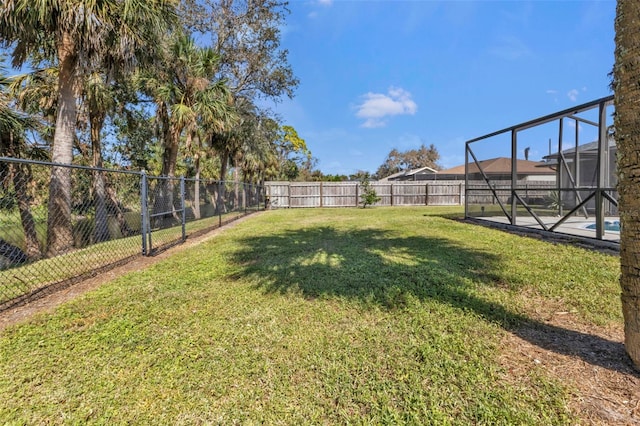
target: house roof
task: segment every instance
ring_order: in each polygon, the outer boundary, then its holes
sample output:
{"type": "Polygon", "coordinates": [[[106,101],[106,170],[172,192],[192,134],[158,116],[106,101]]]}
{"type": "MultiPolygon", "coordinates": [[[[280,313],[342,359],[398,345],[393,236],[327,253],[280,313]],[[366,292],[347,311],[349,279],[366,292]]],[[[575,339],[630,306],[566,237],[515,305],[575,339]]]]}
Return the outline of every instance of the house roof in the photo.
{"type": "Polygon", "coordinates": [[[438,172],[434,169],[426,166],[425,167],[408,170],[404,170],[380,179],[381,181],[390,180],[396,179],[402,177],[409,177],[423,172],[434,173],[438,172]]]}
{"type": "MultiPolygon", "coordinates": [[[[500,157],[481,161],[478,163],[486,175],[501,175],[511,173],[511,159],[506,157],[500,157]]],[[[556,174],[554,170],[548,167],[546,163],[526,160],[517,160],[516,166],[518,174],[539,175],[551,175],[556,174]]],[[[465,175],[465,164],[445,170],[439,171],[438,175],[465,175]]],[[[479,173],[478,165],[474,162],[469,162],[469,173],[479,173]]]]}
{"type": "MultiPolygon", "coordinates": [[[[597,155],[598,145],[598,140],[583,144],[578,146],[578,152],[581,154],[592,154],[597,155]]],[[[563,149],[562,154],[566,156],[572,156],[575,152],[575,146],[572,147],[564,150],[563,149]]],[[[609,149],[616,148],[615,140],[611,137],[609,137],[609,149]]],[[[555,152],[542,158],[549,159],[557,159],[559,155],[555,152]]]]}

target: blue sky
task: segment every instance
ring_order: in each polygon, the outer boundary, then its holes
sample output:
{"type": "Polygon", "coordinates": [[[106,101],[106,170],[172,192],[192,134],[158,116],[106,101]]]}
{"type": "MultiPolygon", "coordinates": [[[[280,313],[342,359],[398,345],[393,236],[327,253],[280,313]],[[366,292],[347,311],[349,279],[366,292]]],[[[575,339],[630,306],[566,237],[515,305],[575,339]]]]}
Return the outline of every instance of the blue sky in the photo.
{"type": "MultiPolygon", "coordinates": [[[[608,74],[613,66],[615,1],[492,1],[290,0],[291,13],[282,32],[282,47],[289,50],[289,59],[300,84],[295,96],[272,106],[286,124],[294,126],[319,162],[317,167],[326,174],[350,174],[360,170],[375,172],[393,147],[403,151],[434,143],[441,156],[440,165],[446,169],[464,163],[464,141],[611,94],[608,74]]],[[[531,159],[545,155],[534,149],[531,159]]],[[[495,156],[504,154],[496,149],[495,156]]]]}

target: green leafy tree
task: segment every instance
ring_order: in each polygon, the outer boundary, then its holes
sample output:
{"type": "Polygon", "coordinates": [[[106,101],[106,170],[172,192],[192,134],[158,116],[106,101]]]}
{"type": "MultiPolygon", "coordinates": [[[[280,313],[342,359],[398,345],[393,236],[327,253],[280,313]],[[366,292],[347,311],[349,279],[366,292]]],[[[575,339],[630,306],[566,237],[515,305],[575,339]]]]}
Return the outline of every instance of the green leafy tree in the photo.
{"type": "Polygon", "coordinates": [[[288,51],[280,47],[281,29],[288,11],[286,2],[275,0],[186,0],[181,3],[181,15],[188,31],[210,37],[212,49],[220,56],[220,64],[216,76],[226,81],[237,109],[242,111],[248,103],[254,108],[253,118],[245,112],[240,111],[241,122],[234,128],[212,133],[208,138],[212,147],[220,154],[221,179],[225,178],[228,167],[233,162],[235,174],[239,167],[251,180],[260,175],[265,177],[295,179],[307,163],[296,162],[293,158],[283,158],[280,151],[282,139],[268,135],[281,130],[255,111],[255,99],[262,98],[277,100],[284,96],[292,97],[298,82],[288,61],[288,51]],[[241,139],[248,134],[252,135],[252,140],[241,139]]]}
{"type": "Polygon", "coordinates": [[[287,180],[295,180],[299,175],[302,170],[310,171],[313,167],[313,158],[310,151],[307,147],[305,140],[300,137],[297,132],[292,126],[285,125],[280,127],[278,138],[275,143],[279,166],[279,174],[277,178],[287,180]]]}
{"type": "Polygon", "coordinates": [[[260,111],[256,109],[248,118],[245,123],[246,129],[245,146],[240,156],[239,166],[241,167],[243,174],[243,181],[257,183],[265,180],[268,174],[274,171],[277,166],[277,154],[272,143],[277,137],[277,127],[274,122],[265,111],[260,111]]]}
{"type": "Polygon", "coordinates": [[[323,181],[332,182],[341,182],[348,181],[349,177],[347,175],[341,174],[343,175],[338,174],[332,175],[333,174],[330,174],[326,175],[322,175],[322,179],[323,181]]]}
{"type": "MultiPolygon", "coordinates": [[[[41,124],[32,116],[19,113],[12,105],[14,101],[6,87],[11,83],[2,76],[2,70],[0,70],[0,155],[16,158],[30,156],[25,139],[25,134],[28,130],[37,129],[41,124]]],[[[27,164],[0,163],[0,175],[10,178],[0,182],[0,188],[4,193],[8,192],[9,182],[13,183],[13,189],[17,203],[25,238],[23,249],[29,259],[38,259],[41,255],[40,247],[37,238],[34,219],[31,213],[31,207],[27,187],[31,179],[31,170],[27,164]]]]}
{"type": "MultiPolygon", "coordinates": [[[[96,168],[104,168],[102,148],[102,132],[107,115],[115,107],[115,96],[109,81],[108,74],[96,71],[88,75],[84,83],[84,103],[86,107],[89,124],[92,161],[91,165],[96,168]]],[[[95,217],[94,238],[96,242],[109,240],[109,231],[107,221],[108,215],[106,201],[106,180],[103,170],[92,170],[92,186],[95,209],[95,217]]]]}
{"type": "MultiPolygon", "coordinates": [[[[16,0],[5,3],[0,10],[0,37],[1,45],[12,50],[13,66],[20,67],[30,58],[58,64],[57,111],[51,158],[54,163],[70,164],[73,159],[73,144],[75,139],[79,78],[91,64],[100,63],[105,56],[112,56],[114,52],[118,52],[117,60],[131,65],[153,56],[168,27],[176,17],[174,0],[128,0],[116,1],[100,0],[89,2],[78,0],[59,1],[55,0],[16,0]]],[[[67,250],[74,243],[71,228],[71,177],[69,168],[53,167],[49,189],[48,254],[53,255],[67,250]]]]}
{"type": "Polygon", "coordinates": [[[417,149],[413,149],[405,151],[400,151],[394,148],[389,153],[383,164],[379,167],[376,173],[377,178],[383,178],[401,171],[425,167],[430,167],[436,170],[440,168],[437,163],[440,157],[436,147],[432,143],[428,148],[423,144],[417,149]]]}
{"type": "Polygon", "coordinates": [[[440,156],[435,146],[432,143],[428,148],[423,144],[417,149],[409,150],[404,153],[404,163],[407,169],[414,169],[427,166],[437,170],[439,167],[437,163],[440,158],[440,156]]]}
{"type": "Polygon", "coordinates": [[[53,136],[54,132],[58,98],[57,94],[58,72],[58,67],[52,66],[38,69],[25,73],[12,76],[8,81],[8,89],[14,99],[17,108],[29,115],[38,117],[43,124],[39,129],[39,134],[42,141],[48,146],[53,145],[53,136]]]}
{"type": "Polygon", "coordinates": [[[275,0],[186,0],[181,3],[182,15],[187,27],[191,30],[211,37],[211,46],[220,56],[219,77],[226,80],[234,96],[240,96],[250,99],[261,97],[277,99],[285,95],[291,97],[299,82],[294,75],[288,60],[288,51],[280,47],[281,29],[289,12],[284,1],[275,0]]]}
{"type": "MultiPolygon", "coordinates": [[[[209,144],[218,154],[220,162],[220,180],[226,179],[229,171],[233,172],[235,180],[240,171],[251,180],[256,176],[266,174],[269,167],[274,161],[274,151],[271,144],[271,139],[276,137],[277,127],[274,121],[264,116],[250,99],[241,96],[236,98],[235,109],[238,116],[237,122],[223,131],[212,132],[209,136],[209,144]],[[234,169],[229,169],[230,165],[234,169]]],[[[224,208],[225,204],[222,200],[224,183],[220,181],[220,188],[218,192],[219,204],[224,208]]]]}
{"type": "Polygon", "coordinates": [[[391,175],[403,170],[403,166],[402,153],[394,148],[389,153],[383,164],[379,166],[375,174],[377,178],[383,178],[387,176],[391,175]]]}
{"type": "MultiPolygon", "coordinates": [[[[202,131],[218,132],[228,128],[235,119],[235,111],[232,105],[232,98],[224,81],[215,79],[215,75],[219,65],[219,57],[213,49],[198,47],[192,37],[182,33],[175,33],[169,44],[160,68],[148,70],[140,75],[139,84],[143,91],[154,100],[156,107],[156,119],[160,129],[160,139],[162,150],[162,165],[161,172],[163,176],[175,177],[182,142],[184,137],[185,145],[182,153],[195,158],[194,166],[198,176],[200,169],[202,131]]],[[[159,211],[173,206],[173,180],[168,179],[157,193],[154,202],[155,208],[159,211]]]]}
{"type": "Polygon", "coordinates": [[[155,154],[158,150],[158,139],[155,131],[153,114],[147,109],[130,103],[127,107],[115,112],[112,121],[112,130],[114,138],[120,142],[113,147],[113,155],[117,156],[123,166],[128,166],[137,170],[145,170],[151,174],[160,174],[161,170],[160,168],[161,160],[155,154]]]}
{"type": "Polygon", "coordinates": [[[181,136],[185,135],[188,145],[195,134],[197,125],[211,127],[212,131],[226,129],[225,124],[233,120],[233,111],[230,94],[223,80],[215,80],[215,74],[219,64],[219,58],[212,48],[199,48],[192,38],[183,34],[177,34],[172,41],[160,68],[145,71],[139,78],[140,88],[153,99],[156,105],[156,119],[159,124],[163,149],[161,175],[174,177],[180,148],[181,136]]]}
{"type": "Polygon", "coordinates": [[[295,180],[304,182],[323,181],[323,176],[321,171],[316,169],[318,159],[310,155],[300,163],[298,170],[298,175],[295,180]]]}
{"type": "MultiPolygon", "coordinates": [[[[103,58],[102,63],[96,63],[93,72],[88,73],[82,81],[82,98],[81,111],[79,121],[84,120],[88,125],[89,132],[91,165],[95,168],[92,173],[91,193],[95,211],[95,223],[93,237],[94,242],[107,241],[110,237],[108,222],[109,211],[113,212],[123,235],[128,235],[131,231],[126,221],[125,216],[105,173],[102,169],[105,165],[103,146],[103,132],[108,117],[115,118],[116,109],[125,110],[121,105],[126,105],[137,99],[130,81],[132,70],[125,70],[108,55],[103,58]]],[[[86,156],[90,155],[87,148],[86,156]]]]}
{"type": "Polygon", "coordinates": [[[350,175],[348,180],[353,181],[363,181],[368,180],[372,177],[368,171],[361,170],[357,170],[356,172],[350,175]]]}
{"type": "Polygon", "coordinates": [[[368,205],[372,205],[376,203],[382,199],[378,196],[376,192],[372,187],[369,178],[368,173],[363,179],[360,185],[361,190],[361,194],[360,196],[363,209],[368,205]]]}

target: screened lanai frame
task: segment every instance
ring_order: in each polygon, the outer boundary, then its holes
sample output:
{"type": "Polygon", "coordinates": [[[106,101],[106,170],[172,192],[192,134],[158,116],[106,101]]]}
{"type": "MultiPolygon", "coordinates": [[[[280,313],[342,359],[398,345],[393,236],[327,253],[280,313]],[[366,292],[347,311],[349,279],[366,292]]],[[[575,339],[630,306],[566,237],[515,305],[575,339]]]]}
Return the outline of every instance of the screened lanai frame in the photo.
{"type": "Polygon", "coordinates": [[[619,232],[612,231],[610,225],[620,226],[617,217],[617,200],[615,162],[615,143],[610,131],[612,126],[607,124],[607,118],[612,117],[613,96],[608,96],[469,140],[465,143],[465,217],[507,224],[513,226],[567,234],[619,243],[619,232]],[[555,180],[547,182],[524,182],[517,167],[524,162],[518,160],[519,146],[519,133],[540,126],[555,127],[557,132],[549,141],[549,153],[538,165],[555,171],[555,180]],[[492,142],[498,137],[510,142],[510,177],[499,181],[491,178],[488,170],[482,167],[485,162],[479,160],[475,147],[492,142]],[[585,143],[581,138],[581,130],[587,126],[597,131],[596,141],[585,143]],[[580,179],[585,173],[583,162],[594,168],[592,181],[586,183],[580,179]],[[568,147],[566,132],[569,126],[575,129],[574,142],[568,147]],[[598,114],[596,119],[584,118],[589,115],[598,114]]]}

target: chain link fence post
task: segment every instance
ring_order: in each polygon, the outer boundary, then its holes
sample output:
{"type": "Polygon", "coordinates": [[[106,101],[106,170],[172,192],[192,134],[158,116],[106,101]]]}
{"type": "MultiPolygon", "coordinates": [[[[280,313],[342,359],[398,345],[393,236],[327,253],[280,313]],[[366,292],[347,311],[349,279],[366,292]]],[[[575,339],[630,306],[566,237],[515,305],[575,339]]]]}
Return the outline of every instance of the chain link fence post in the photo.
{"type": "Polygon", "coordinates": [[[151,252],[150,241],[149,223],[148,204],[148,184],[146,172],[145,170],[141,170],[141,189],[140,187],[141,194],[141,226],[142,248],[142,255],[149,256],[151,252]]]}
{"type": "MultiPolygon", "coordinates": [[[[185,241],[188,234],[202,234],[236,218],[238,213],[251,213],[252,185],[244,184],[240,194],[240,183],[219,181],[207,181],[212,188],[202,206],[196,190],[189,187],[191,179],[180,177],[180,187],[175,185],[179,179],[149,175],[147,171],[117,170],[76,165],[64,165],[34,160],[0,157],[0,270],[0,311],[37,296],[40,292],[83,279],[126,262],[138,256],[151,256],[161,250],[185,241]],[[55,168],[66,168],[70,178],[68,192],[70,191],[69,222],[65,231],[70,237],[65,240],[69,247],[63,252],[47,253],[46,248],[50,213],[48,206],[51,170],[55,168]]],[[[199,180],[194,180],[196,186],[203,183],[199,180]]]]}
{"type": "Polygon", "coordinates": [[[181,217],[182,237],[182,241],[186,241],[186,204],[185,199],[186,195],[185,188],[185,180],[184,176],[180,176],[180,188],[181,210],[181,217]]]}

